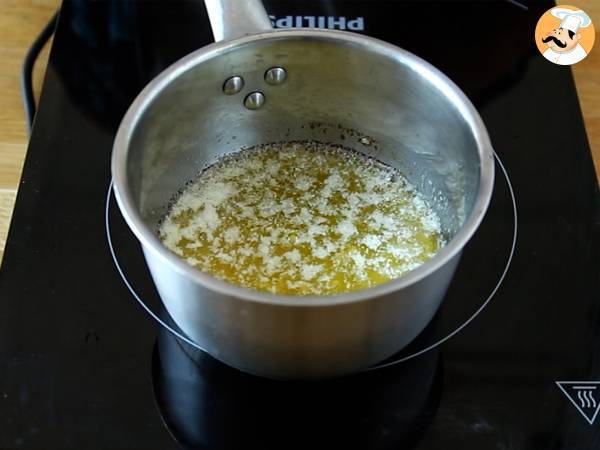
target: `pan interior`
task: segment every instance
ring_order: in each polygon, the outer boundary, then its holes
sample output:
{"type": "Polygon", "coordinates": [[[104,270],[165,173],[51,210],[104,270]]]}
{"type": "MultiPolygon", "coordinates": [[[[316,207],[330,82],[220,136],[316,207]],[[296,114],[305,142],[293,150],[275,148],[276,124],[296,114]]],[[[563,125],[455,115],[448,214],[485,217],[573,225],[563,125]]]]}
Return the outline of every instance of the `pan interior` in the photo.
{"type": "Polygon", "coordinates": [[[260,144],[287,141],[315,141],[345,146],[397,168],[420,193],[439,216],[445,240],[449,242],[471,212],[478,189],[480,170],[478,147],[471,128],[455,103],[433,77],[424,76],[404,54],[340,39],[298,35],[272,37],[225,48],[216,57],[202,58],[169,82],[152,100],[139,117],[127,157],[127,176],[133,199],[146,224],[155,231],[170,203],[190,180],[194,179],[201,170],[217,161],[221,156],[260,144]],[[283,67],[288,75],[281,85],[272,85],[265,82],[265,72],[272,67],[283,67]],[[244,98],[253,91],[263,92],[265,104],[258,111],[244,108],[244,98]],[[242,91],[233,95],[223,93],[224,81],[234,75],[242,77],[245,83],[242,91]]]}

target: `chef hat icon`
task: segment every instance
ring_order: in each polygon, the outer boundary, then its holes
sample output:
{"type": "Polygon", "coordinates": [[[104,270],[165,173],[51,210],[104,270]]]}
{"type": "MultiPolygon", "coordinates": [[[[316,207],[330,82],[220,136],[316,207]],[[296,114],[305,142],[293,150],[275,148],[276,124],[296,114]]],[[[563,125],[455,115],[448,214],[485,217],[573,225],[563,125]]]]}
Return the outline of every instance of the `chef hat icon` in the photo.
{"type": "Polygon", "coordinates": [[[584,11],[580,10],[576,10],[576,11],[565,8],[556,7],[556,8],[551,9],[551,14],[561,20],[560,28],[572,31],[574,33],[576,33],[580,27],[584,28],[588,27],[591,23],[591,19],[584,11]]]}

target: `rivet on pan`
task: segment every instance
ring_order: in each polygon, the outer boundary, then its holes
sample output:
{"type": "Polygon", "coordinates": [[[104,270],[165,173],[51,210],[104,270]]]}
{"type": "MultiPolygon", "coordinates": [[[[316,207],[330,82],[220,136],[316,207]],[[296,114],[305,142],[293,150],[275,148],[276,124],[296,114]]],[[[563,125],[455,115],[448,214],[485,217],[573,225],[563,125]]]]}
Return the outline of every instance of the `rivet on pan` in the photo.
{"type": "Polygon", "coordinates": [[[223,92],[228,95],[232,95],[237,93],[241,91],[244,86],[244,81],[242,77],[238,76],[232,76],[226,80],[223,84],[223,92]]]}
{"type": "Polygon", "coordinates": [[[244,100],[244,106],[248,109],[252,110],[256,110],[262,107],[265,101],[265,97],[263,93],[258,91],[254,91],[247,95],[244,100]]]}
{"type": "Polygon", "coordinates": [[[265,72],[264,77],[265,81],[269,84],[273,85],[277,85],[281,84],[285,81],[287,74],[285,69],[281,67],[272,67],[265,72]]]}

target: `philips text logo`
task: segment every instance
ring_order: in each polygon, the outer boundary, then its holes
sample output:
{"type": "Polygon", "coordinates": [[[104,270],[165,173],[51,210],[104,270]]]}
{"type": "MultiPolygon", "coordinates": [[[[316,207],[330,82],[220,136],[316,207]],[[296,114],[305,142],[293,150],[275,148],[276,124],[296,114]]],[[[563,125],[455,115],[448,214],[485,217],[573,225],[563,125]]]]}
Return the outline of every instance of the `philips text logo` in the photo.
{"type": "Polygon", "coordinates": [[[360,31],[364,30],[364,17],[361,16],[353,18],[348,18],[344,16],[294,16],[290,15],[282,16],[268,15],[274,28],[302,28],[302,27],[335,29],[343,30],[360,31]]]}

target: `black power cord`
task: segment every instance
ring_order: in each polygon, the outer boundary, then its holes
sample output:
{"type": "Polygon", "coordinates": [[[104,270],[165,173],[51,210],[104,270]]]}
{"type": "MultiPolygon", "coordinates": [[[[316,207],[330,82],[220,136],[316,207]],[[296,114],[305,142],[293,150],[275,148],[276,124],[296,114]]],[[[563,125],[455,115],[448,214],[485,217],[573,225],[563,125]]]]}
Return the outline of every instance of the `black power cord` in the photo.
{"type": "Polygon", "coordinates": [[[26,116],[27,131],[30,133],[36,111],[36,105],[33,90],[32,77],[34,64],[40,52],[54,32],[58,16],[58,10],[52,17],[32,44],[27,53],[24,60],[21,73],[21,90],[26,116]]]}

